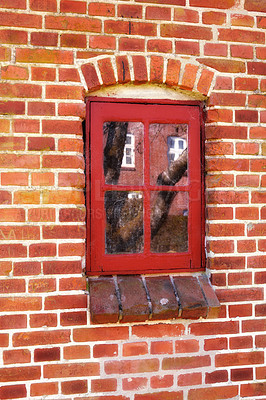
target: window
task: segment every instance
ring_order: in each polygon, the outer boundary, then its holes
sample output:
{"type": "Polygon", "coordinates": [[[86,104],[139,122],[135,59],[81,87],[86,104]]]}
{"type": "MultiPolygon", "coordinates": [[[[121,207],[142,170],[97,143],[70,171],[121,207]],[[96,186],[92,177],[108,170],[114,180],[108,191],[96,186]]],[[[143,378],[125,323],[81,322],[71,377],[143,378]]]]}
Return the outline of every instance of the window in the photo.
{"type": "Polygon", "coordinates": [[[87,203],[90,208],[88,212],[88,273],[93,274],[108,274],[117,273],[122,274],[201,270],[204,266],[204,231],[201,121],[202,120],[200,103],[182,104],[171,102],[126,101],[95,98],[87,103],[89,115],[87,149],[87,184],[89,196],[87,203]]]}

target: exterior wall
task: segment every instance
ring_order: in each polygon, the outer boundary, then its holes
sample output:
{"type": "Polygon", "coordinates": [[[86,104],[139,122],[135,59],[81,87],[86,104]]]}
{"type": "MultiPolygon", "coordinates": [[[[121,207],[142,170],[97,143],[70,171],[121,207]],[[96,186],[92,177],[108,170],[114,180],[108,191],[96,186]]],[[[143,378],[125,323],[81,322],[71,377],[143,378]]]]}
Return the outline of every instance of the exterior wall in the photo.
{"type": "Polygon", "coordinates": [[[266,83],[265,44],[265,0],[148,0],[95,2],[86,0],[5,0],[0,2],[1,77],[0,92],[1,131],[0,144],[1,200],[0,289],[0,398],[140,400],[174,400],[265,399],[265,318],[264,293],[266,255],[265,192],[265,95],[266,83]],[[207,240],[208,271],[222,305],[219,318],[215,320],[179,320],[156,323],[90,326],[87,308],[84,249],[85,245],[84,168],[82,125],[85,115],[85,95],[103,86],[113,85],[117,82],[139,85],[148,82],[181,89],[195,97],[204,99],[208,95],[206,129],[206,164],[207,240]],[[121,54],[130,63],[121,79],[119,65],[121,54]]]}

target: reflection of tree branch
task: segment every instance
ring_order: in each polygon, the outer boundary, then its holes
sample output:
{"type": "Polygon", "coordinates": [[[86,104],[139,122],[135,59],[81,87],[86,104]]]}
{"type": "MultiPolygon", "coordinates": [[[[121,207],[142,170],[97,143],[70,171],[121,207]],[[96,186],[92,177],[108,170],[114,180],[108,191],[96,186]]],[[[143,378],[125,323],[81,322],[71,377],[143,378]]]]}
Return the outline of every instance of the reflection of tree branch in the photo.
{"type": "MultiPolygon", "coordinates": [[[[127,198],[127,192],[114,192],[110,191],[105,193],[105,205],[107,221],[107,249],[109,253],[132,252],[136,252],[139,245],[139,239],[143,234],[143,210],[142,201],[138,206],[133,204],[132,199],[127,198]],[[135,207],[134,215],[130,215],[132,207],[135,207]],[[129,220],[123,218],[123,214],[130,216],[129,220]]],[[[125,144],[128,124],[120,122],[112,122],[107,126],[108,132],[107,142],[104,151],[104,172],[106,184],[117,184],[119,179],[125,144]]],[[[175,197],[177,192],[171,191],[165,191],[161,190],[157,195],[155,202],[151,211],[151,235],[153,239],[166,219],[168,215],[170,207],[175,197]]],[[[171,163],[169,167],[158,176],[157,181],[157,185],[166,186],[174,186],[182,177],[187,169],[187,149],[185,149],[178,159],[171,163]]]]}
{"type": "Polygon", "coordinates": [[[104,170],[105,182],[108,184],[117,184],[119,179],[124,150],[126,139],[127,130],[128,124],[127,122],[109,122],[106,127],[108,133],[107,137],[107,141],[104,150],[104,170]]]}

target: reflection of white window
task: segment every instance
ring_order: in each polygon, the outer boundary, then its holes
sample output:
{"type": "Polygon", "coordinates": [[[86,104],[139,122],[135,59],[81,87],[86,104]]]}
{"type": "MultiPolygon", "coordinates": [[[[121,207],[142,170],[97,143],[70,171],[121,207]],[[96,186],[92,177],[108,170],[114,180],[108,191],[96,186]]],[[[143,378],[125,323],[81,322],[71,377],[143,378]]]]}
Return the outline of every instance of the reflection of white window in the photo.
{"type": "Polygon", "coordinates": [[[167,139],[168,150],[167,154],[169,163],[170,163],[176,160],[182,153],[186,148],[187,146],[186,140],[179,137],[171,136],[170,135],[167,139]]]}
{"type": "Polygon", "coordinates": [[[131,199],[141,199],[142,197],[142,193],[136,192],[131,192],[128,194],[128,198],[131,199]]]}
{"type": "Polygon", "coordinates": [[[135,167],[135,138],[133,134],[127,132],[125,145],[124,149],[124,153],[122,163],[122,167],[135,167]]]}

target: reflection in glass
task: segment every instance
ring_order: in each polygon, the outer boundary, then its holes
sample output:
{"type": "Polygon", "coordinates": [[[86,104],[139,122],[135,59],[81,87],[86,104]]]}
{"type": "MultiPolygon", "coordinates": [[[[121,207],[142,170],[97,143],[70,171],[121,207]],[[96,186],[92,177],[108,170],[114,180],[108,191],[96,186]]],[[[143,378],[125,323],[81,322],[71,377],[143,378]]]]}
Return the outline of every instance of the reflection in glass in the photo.
{"type": "Polygon", "coordinates": [[[139,253],[143,251],[143,193],[135,191],[105,191],[105,210],[106,216],[105,239],[105,253],[110,254],[133,253],[139,253]]]}
{"type": "Polygon", "coordinates": [[[150,181],[152,185],[156,184],[173,186],[178,183],[178,185],[185,185],[188,183],[187,172],[187,157],[188,135],[188,124],[163,124],[155,123],[149,125],[150,153],[150,181]],[[163,174],[169,178],[168,180],[162,178],[163,174]]]}
{"type": "Polygon", "coordinates": [[[151,252],[158,253],[179,253],[188,251],[188,209],[189,201],[187,192],[159,191],[155,191],[151,193],[151,252]]]}
{"type": "Polygon", "coordinates": [[[105,181],[106,184],[117,185],[143,185],[143,141],[144,127],[141,122],[121,122],[115,121],[113,122],[105,122],[103,125],[103,162],[105,181]]]}

